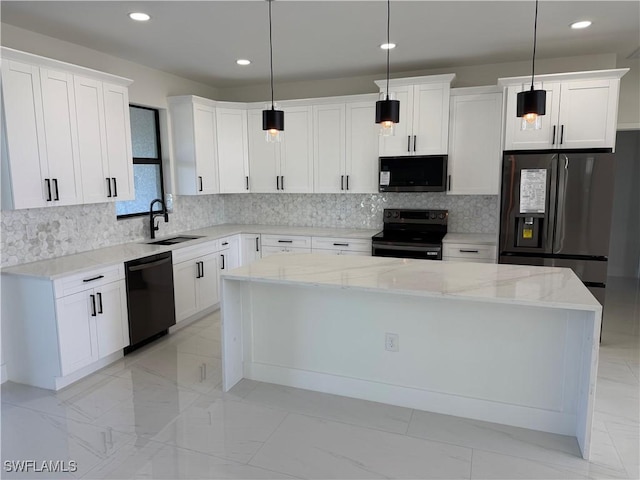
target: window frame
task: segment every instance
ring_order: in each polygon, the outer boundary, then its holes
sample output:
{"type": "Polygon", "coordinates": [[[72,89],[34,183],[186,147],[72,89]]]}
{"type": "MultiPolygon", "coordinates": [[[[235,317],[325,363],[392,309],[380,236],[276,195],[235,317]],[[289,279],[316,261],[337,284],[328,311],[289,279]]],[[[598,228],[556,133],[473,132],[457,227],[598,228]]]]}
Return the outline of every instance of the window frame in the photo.
{"type": "MultiPolygon", "coordinates": [[[[164,177],[161,144],[159,113],[159,109],[157,108],[143,106],[129,103],[129,107],[137,108],[145,110],[149,110],[154,112],[155,122],[156,146],[157,158],[150,158],[132,157],[132,164],[155,165],[159,165],[160,179],[160,189],[161,199],[165,202],[164,177]]],[[[148,211],[143,212],[120,215],[116,216],[117,220],[124,219],[146,216],[150,215],[148,211]]]]}

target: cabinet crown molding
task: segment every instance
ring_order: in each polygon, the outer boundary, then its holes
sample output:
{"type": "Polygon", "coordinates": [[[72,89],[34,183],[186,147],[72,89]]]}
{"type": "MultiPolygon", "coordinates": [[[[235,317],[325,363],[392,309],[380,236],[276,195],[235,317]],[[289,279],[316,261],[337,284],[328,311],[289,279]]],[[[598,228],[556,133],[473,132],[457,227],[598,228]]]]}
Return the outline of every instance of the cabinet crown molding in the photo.
{"type": "Polygon", "coordinates": [[[134,80],[104,72],[81,66],[25,52],[6,47],[0,47],[0,55],[3,60],[11,60],[24,62],[54,69],[61,69],[73,74],[90,77],[105,82],[126,87],[133,83],[134,80]]]}
{"type": "MultiPolygon", "coordinates": [[[[457,74],[442,74],[440,75],[421,76],[390,79],[389,82],[389,86],[401,86],[423,84],[446,83],[451,83],[455,78],[457,74]]],[[[386,78],[381,80],[376,80],[375,83],[379,88],[386,88],[386,78]]]]}
{"type": "MultiPolygon", "coordinates": [[[[583,80],[606,79],[619,79],[627,73],[631,69],[627,68],[613,69],[575,72],[535,75],[535,82],[541,82],[583,80]]],[[[498,86],[503,86],[518,85],[531,82],[531,75],[517,77],[499,78],[497,82],[498,86]]]]}

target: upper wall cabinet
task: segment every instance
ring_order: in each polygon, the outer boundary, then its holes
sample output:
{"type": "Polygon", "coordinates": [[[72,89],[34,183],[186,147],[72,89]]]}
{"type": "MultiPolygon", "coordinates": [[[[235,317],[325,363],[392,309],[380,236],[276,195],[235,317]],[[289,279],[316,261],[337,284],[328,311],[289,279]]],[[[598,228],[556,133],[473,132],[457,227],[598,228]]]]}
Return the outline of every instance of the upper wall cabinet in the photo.
{"type": "Polygon", "coordinates": [[[220,193],[241,193],[249,190],[248,136],[247,131],[247,112],[243,104],[242,108],[216,106],[216,130],[218,165],[220,193]]]}
{"type": "Polygon", "coordinates": [[[262,129],[262,109],[249,109],[248,114],[249,160],[250,170],[249,183],[251,192],[260,193],[313,193],[313,145],[312,106],[295,103],[295,105],[281,107],[285,114],[285,129],[282,143],[268,143],[265,139],[265,133],[262,129]]]}
{"type": "Polygon", "coordinates": [[[497,87],[472,87],[451,89],[449,137],[448,173],[448,194],[457,194],[470,195],[474,194],[491,195],[499,194],[500,167],[501,163],[502,94],[497,87]]]}
{"type": "Polygon", "coordinates": [[[620,79],[629,69],[609,70],[535,76],[535,89],[546,89],[546,112],[542,119],[542,128],[538,130],[520,130],[521,119],[516,116],[517,94],[522,91],[530,89],[530,77],[524,77],[499,79],[499,85],[505,87],[506,93],[505,134],[504,150],[598,148],[615,148],[619,90],[620,79]]]}
{"type": "Polygon", "coordinates": [[[2,204],[5,209],[17,209],[134,199],[133,176],[127,86],[130,80],[2,47],[2,93],[4,138],[2,156],[2,204]],[[85,80],[92,83],[93,95],[89,100],[79,86],[85,80]]]}
{"type": "MultiPolygon", "coordinates": [[[[448,133],[450,85],[454,78],[454,74],[420,77],[415,77],[391,80],[389,88],[391,94],[395,95],[395,99],[400,101],[400,120],[396,126],[395,135],[387,137],[380,137],[379,151],[380,156],[423,155],[447,154],[448,146],[448,133]]],[[[383,93],[386,93],[386,79],[375,82],[383,93]]]]}
{"type": "Polygon", "coordinates": [[[193,96],[168,97],[174,154],[174,171],[176,179],[176,194],[181,195],[194,195],[219,193],[218,162],[216,135],[216,122],[215,101],[193,96]]]}

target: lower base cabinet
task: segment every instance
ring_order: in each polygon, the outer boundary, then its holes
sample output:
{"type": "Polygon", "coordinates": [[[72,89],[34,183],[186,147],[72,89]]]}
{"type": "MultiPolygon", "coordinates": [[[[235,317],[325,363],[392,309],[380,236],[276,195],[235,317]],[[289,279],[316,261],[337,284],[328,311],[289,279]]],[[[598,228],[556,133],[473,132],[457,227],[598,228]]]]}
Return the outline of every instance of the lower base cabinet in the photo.
{"type": "Polygon", "coordinates": [[[240,265],[244,266],[256,260],[261,258],[261,234],[240,234],[240,265]]]}

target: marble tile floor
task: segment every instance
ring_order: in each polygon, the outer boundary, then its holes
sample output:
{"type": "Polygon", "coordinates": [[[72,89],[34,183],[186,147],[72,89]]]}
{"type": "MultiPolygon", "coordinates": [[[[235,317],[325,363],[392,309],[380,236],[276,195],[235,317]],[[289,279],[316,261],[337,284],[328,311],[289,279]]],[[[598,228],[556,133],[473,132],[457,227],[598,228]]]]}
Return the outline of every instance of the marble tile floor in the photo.
{"type": "Polygon", "coordinates": [[[640,297],[638,281],[610,278],[601,345],[591,462],[581,459],[575,438],[567,437],[245,380],[225,394],[221,390],[220,319],[217,312],[126,357],[58,393],[8,382],[2,385],[2,478],[170,479],[223,478],[386,478],[534,479],[639,478],[640,383],[640,297]],[[77,462],[77,471],[57,473],[19,473],[7,471],[6,460],[36,460],[60,460],[77,462]]]}

